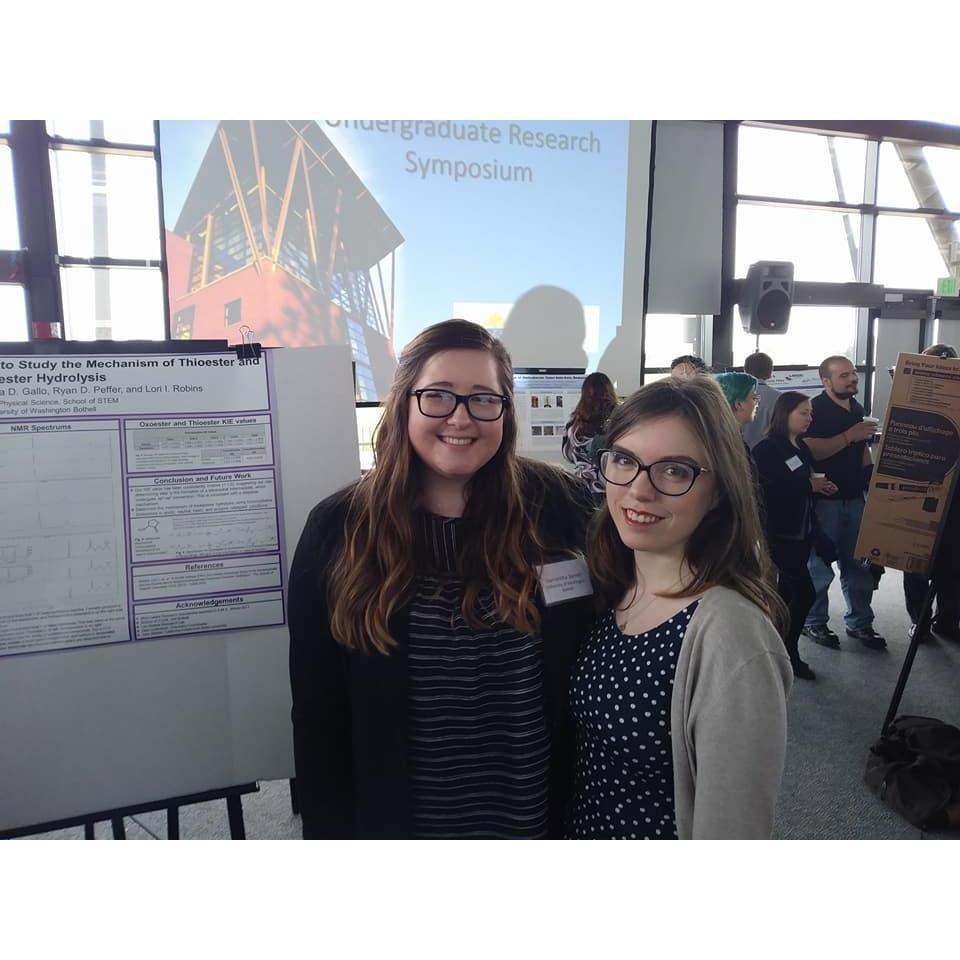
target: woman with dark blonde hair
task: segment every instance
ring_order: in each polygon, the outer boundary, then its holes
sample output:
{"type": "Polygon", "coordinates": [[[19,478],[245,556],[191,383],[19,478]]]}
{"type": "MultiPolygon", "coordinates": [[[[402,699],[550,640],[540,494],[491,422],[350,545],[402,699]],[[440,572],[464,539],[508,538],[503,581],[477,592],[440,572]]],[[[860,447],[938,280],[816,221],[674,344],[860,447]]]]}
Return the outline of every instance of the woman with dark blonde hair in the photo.
{"type": "Polygon", "coordinates": [[[603,372],[595,372],[588,375],[583,382],[579,401],[566,425],[562,446],[563,455],[573,466],[573,472],[595,493],[603,493],[603,488],[598,476],[594,451],[606,423],[618,403],[616,391],[611,380],[603,372]]]}
{"type": "Polygon", "coordinates": [[[769,838],[786,745],[786,698],[793,678],[778,630],[785,625],[785,609],[772,584],[772,570],[763,537],[743,443],[720,388],[709,377],[663,379],[641,388],[613,413],[598,464],[606,485],[606,501],[595,517],[587,554],[594,588],[605,611],[585,643],[574,670],[571,697],[577,728],[577,777],[572,834],[581,838],[769,838]]]}
{"type": "Polygon", "coordinates": [[[297,792],[305,838],[559,837],[572,781],[573,735],[567,701],[569,670],[593,616],[582,550],[591,505],[580,484],[560,470],[517,458],[512,366],[504,347],[481,326],[453,319],[425,330],[404,349],[375,440],[375,467],[359,481],[317,505],[309,517],[293,561],[289,591],[290,657],[297,792]]]}

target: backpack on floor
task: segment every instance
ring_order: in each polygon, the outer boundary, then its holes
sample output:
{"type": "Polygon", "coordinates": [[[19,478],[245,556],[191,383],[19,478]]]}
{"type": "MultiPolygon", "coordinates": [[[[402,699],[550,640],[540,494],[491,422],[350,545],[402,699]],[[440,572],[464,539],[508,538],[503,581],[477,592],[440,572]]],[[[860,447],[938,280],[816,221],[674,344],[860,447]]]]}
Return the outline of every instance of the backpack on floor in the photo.
{"type": "Polygon", "coordinates": [[[960,821],[960,729],[932,718],[909,716],[900,716],[893,721],[885,734],[871,746],[863,780],[886,805],[922,830],[935,831],[956,827],[960,821]]]}

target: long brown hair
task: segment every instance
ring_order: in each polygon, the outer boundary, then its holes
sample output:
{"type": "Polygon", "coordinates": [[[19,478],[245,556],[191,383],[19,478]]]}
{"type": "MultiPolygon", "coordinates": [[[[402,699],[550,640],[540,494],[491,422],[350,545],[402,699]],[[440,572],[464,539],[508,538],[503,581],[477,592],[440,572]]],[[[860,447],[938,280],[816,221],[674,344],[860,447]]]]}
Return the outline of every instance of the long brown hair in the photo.
{"type": "MultiPolygon", "coordinates": [[[[608,427],[606,443],[611,444],[640,423],[668,416],[681,416],[706,453],[716,480],[716,502],[687,541],[684,558],[694,577],[685,588],[661,596],[672,598],[695,597],[714,585],[731,588],[760,608],[782,633],[787,621],[787,611],[774,586],[774,568],[767,551],[759,517],[758,505],[744,443],[723,392],[710,378],[700,376],[686,379],[668,378],[644,386],[615,410],[608,427]]],[[[591,577],[599,600],[606,608],[620,604],[626,593],[637,581],[634,552],[622,542],[605,502],[594,518],[588,554],[591,577]]]]}
{"type": "MultiPolygon", "coordinates": [[[[413,511],[421,504],[421,465],[409,442],[408,425],[409,395],[429,358],[442,351],[466,349],[488,351],[495,361],[501,393],[513,399],[513,370],[509,355],[500,342],[481,326],[457,318],[433,325],[420,333],[403,351],[374,441],[375,467],[351,489],[344,545],[330,575],[327,591],[333,637],[344,647],[387,654],[395,642],[389,633],[389,620],[411,597],[415,584],[414,529],[413,511]]],[[[470,479],[464,516],[465,533],[460,571],[466,581],[462,608],[468,622],[478,624],[477,603],[482,586],[489,583],[500,619],[526,634],[539,630],[539,614],[533,599],[536,587],[534,570],[539,544],[521,495],[520,470],[516,454],[517,423],[512,401],[503,413],[503,440],[496,454],[470,479]]]]}
{"type": "Polygon", "coordinates": [[[583,381],[580,398],[566,426],[574,426],[580,438],[586,438],[599,433],[617,405],[618,398],[612,381],[603,372],[595,372],[588,375],[583,381]]]}

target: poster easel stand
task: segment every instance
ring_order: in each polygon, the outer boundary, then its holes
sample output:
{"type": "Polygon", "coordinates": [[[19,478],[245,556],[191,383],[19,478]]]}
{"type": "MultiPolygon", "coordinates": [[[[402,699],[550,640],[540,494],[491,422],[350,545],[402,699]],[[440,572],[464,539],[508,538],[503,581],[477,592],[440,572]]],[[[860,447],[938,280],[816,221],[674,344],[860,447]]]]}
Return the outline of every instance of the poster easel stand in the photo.
{"type": "Polygon", "coordinates": [[[0,832],[0,840],[15,839],[80,826],[84,826],[84,839],[93,840],[95,823],[110,820],[114,839],[126,839],[124,818],[143,813],[165,810],[167,814],[167,839],[180,840],[179,809],[184,806],[222,799],[226,801],[231,840],[246,840],[241,796],[259,791],[258,783],[249,783],[216,790],[170,798],[165,800],[146,803],[8,830],[0,832]]]}
{"type": "Polygon", "coordinates": [[[918,647],[923,637],[929,635],[929,630],[932,620],[933,599],[936,593],[935,579],[931,578],[926,593],[918,620],[914,628],[906,656],[888,709],[882,726],[881,735],[886,735],[889,728],[896,716],[916,655],[918,647]]]}
{"type": "MultiPolygon", "coordinates": [[[[97,822],[110,820],[114,839],[126,839],[124,817],[165,809],[167,813],[167,839],[179,839],[179,807],[221,799],[226,801],[231,839],[245,839],[241,796],[259,791],[258,783],[248,783],[194,794],[180,796],[7,830],[0,831],[0,840],[29,836],[83,825],[85,839],[94,839],[94,827],[97,822]]],[[[106,341],[67,341],[56,339],[36,339],[28,342],[0,343],[0,355],[20,354],[37,355],[116,353],[193,353],[226,351],[228,347],[226,340],[106,341]]],[[[260,345],[252,343],[252,337],[245,332],[243,342],[235,347],[238,358],[252,362],[259,360],[260,345]]]]}
{"type": "Polygon", "coordinates": [[[955,590],[960,579],[960,514],[959,485],[955,484],[951,496],[951,501],[945,516],[942,529],[937,541],[929,569],[929,582],[924,599],[883,725],[880,735],[885,735],[896,716],[920,643],[931,634],[930,628],[933,620],[933,601],[939,590],[955,590]]]}

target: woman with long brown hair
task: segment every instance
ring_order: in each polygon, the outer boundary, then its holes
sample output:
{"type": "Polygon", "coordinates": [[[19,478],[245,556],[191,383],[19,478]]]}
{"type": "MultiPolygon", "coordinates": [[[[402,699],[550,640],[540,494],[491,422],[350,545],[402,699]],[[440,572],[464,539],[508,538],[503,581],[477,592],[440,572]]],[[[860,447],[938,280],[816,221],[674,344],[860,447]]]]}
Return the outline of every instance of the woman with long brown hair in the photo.
{"type": "Polygon", "coordinates": [[[774,588],[742,439],[720,388],[708,377],[664,379],[641,388],[613,413],[598,464],[606,485],[606,501],[595,517],[588,554],[593,585],[605,611],[584,645],[574,670],[571,697],[577,728],[577,778],[572,835],[583,838],[769,838],[784,759],[786,735],[786,699],[793,677],[779,634],[786,612],[774,588]]]}
{"type": "Polygon", "coordinates": [[[593,451],[608,419],[617,405],[618,399],[612,382],[603,372],[593,372],[584,379],[578,403],[565,427],[562,449],[565,459],[572,464],[574,474],[584,482],[593,493],[603,493],[603,488],[597,472],[596,461],[593,451]]]}
{"type": "Polygon", "coordinates": [[[572,783],[573,735],[567,699],[570,668],[593,615],[582,551],[591,504],[576,480],[557,469],[517,458],[512,366],[504,347],[481,326],[453,319],[424,330],[403,350],[375,440],[375,467],[359,481],[317,505],[309,517],[293,561],[289,589],[290,657],[297,792],[306,838],[559,837],[572,783]]]}

